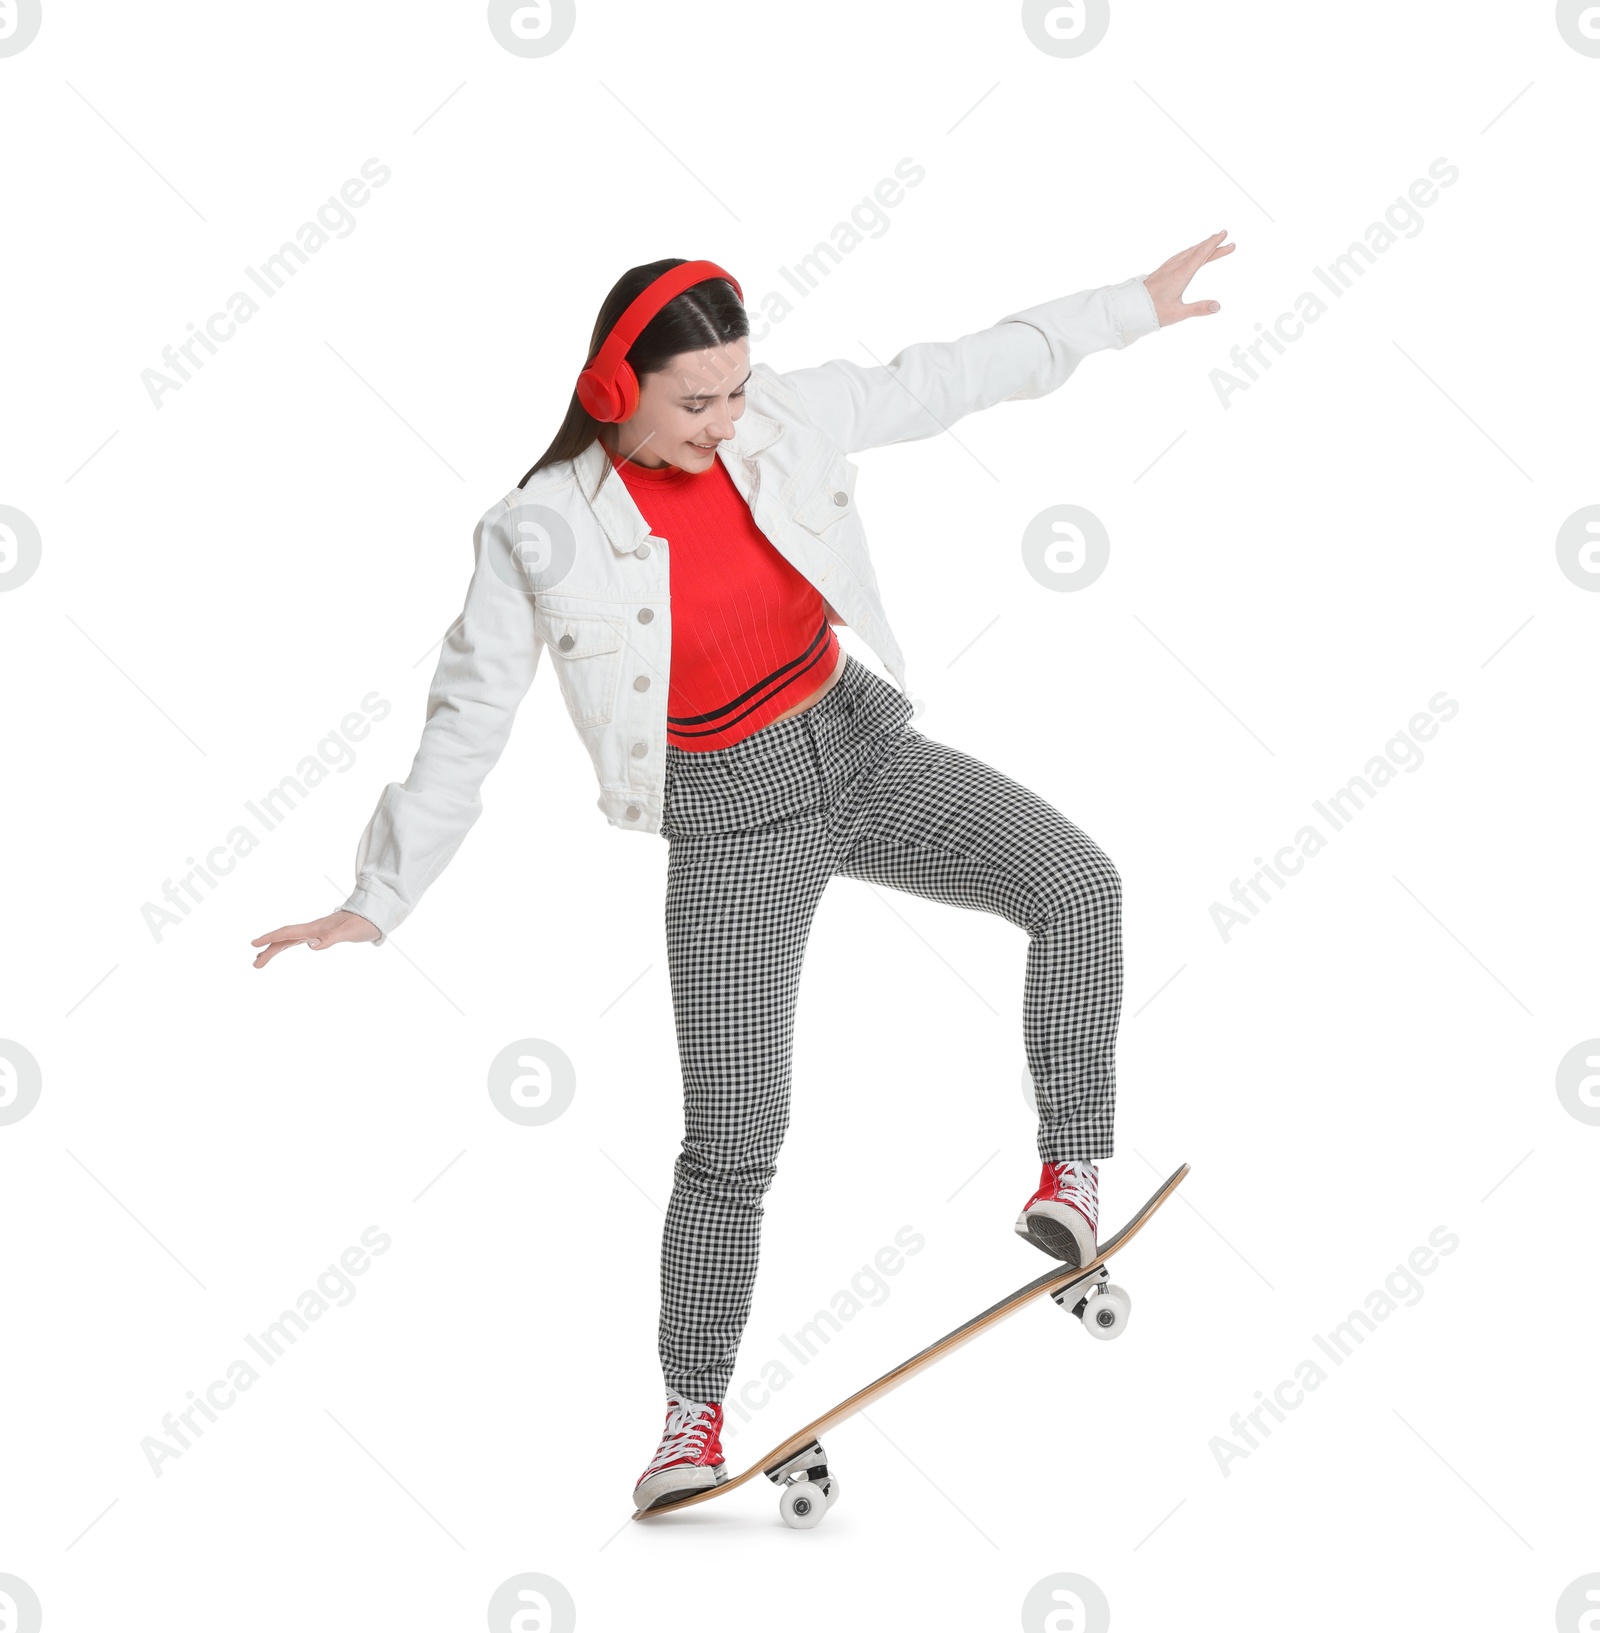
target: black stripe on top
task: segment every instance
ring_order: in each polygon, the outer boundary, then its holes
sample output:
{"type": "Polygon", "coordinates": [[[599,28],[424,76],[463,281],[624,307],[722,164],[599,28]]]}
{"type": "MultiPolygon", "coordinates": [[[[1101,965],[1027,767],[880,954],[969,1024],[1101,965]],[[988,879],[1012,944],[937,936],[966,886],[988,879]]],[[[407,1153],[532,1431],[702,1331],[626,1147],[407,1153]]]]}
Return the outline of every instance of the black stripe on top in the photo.
{"type": "Polygon", "coordinates": [[[775,670],[719,709],[691,717],[668,717],[669,735],[692,738],[718,735],[759,709],[813,668],[826,654],[829,648],[830,627],[825,614],[817,634],[799,656],[775,670]],[[682,727],[702,725],[707,722],[718,722],[704,730],[692,731],[682,727]],[[734,710],[740,711],[725,719],[734,710]]]}

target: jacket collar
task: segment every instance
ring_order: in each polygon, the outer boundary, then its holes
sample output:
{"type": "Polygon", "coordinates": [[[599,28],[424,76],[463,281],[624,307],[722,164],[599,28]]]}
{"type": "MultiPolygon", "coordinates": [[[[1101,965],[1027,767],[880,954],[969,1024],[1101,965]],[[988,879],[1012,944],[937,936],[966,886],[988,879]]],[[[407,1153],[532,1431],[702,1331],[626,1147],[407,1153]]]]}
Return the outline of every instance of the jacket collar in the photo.
{"type": "MultiPolygon", "coordinates": [[[[609,463],[609,454],[597,440],[574,459],[573,468],[580,490],[615,552],[629,555],[650,535],[650,528],[621,478],[612,475],[594,491],[609,463]]],[[[737,468],[736,460],[749,463],[784,432],[781,423],[748,404],[735,425],[735,437],[719,446],[718,456],[743,494],[749,490],[748,473],[737,468]]]]}

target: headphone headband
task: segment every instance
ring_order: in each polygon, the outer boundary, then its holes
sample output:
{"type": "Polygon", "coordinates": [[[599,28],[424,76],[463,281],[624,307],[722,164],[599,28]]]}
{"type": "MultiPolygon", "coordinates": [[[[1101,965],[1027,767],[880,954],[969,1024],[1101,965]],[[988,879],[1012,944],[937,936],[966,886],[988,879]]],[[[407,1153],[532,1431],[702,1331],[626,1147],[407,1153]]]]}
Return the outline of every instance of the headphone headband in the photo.
{"type": "Polygon", "coordinates": [[[656,278],[630,302],[591,361],[580,374],[576,389],[581,405],[595,419],[612,424],[630,418],[637,408],[639,387],[626,353],[646,326],[665,305],[692,285],[717,277],[728,282],[742,301],[742,289],[733,276],[709,260],[688,260],[656,278]]]}

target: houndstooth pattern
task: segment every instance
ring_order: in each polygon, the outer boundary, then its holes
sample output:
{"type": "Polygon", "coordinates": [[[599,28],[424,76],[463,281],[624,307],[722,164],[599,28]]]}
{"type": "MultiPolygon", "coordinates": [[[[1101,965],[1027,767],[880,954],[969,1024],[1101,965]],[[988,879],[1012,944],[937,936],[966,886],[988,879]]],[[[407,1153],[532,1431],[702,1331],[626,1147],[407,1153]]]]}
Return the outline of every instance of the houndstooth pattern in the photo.
{"type": "Polygon", "coordinates": [[[722,1401],[748,1313],[757,1266],[762,1203],[788,1123],[796,995],[813,914],[827,882],[837,874],[1004,916],[1030,935],[1024,987],[1023,1039],[1039,1107],[1038,1152],[1041,1160],[1098,1159],[1112,1155],[1115,1039],[1121,996],[1120,879],[1108,858],[1083,832],[1045,802],[999,772],[910,728],[910,701],[852,657],[840,681],[816,705],[723,750],[690,752],[668,747],[664,833],[670,843],[665,927],[685,1104],[685,1133],[663,1237],[659,1350],[668,1390],[697,1400],[722,1401]]]}

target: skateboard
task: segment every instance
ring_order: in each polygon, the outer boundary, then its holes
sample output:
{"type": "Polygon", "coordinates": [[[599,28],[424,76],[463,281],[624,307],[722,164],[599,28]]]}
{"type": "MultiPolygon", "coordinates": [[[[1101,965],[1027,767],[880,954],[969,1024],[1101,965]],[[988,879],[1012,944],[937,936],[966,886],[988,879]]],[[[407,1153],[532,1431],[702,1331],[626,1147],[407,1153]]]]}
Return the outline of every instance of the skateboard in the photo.
{"type": "Polygon", "coordinates": [[[1146,1204],[1105,1244],[1089,1264],[1076,1268],[1063,1263],[1002,1299],[791,1435],[749,1468],[718,1485],[659,1503],[631,1514],[634,1520],[657,1518],[721,1496],[762,1473],[781,1488],[780,1515],[787,1526],[807,1529],[818,1524],[839,1495],[839,1480],[830,1470],[818,1437],[936,1361],[1009,1316],[1041,1294],[1048,1294],[1059,1307],[1080,1319],[1088,1334],[1107,1341],[1125,1331],[1130,1311],[1128,1293],[1108,1280],[1105,1264],[1141,1231],[1190,1171],[1186,1162],[1164,1182],[1146,1204]]]}

